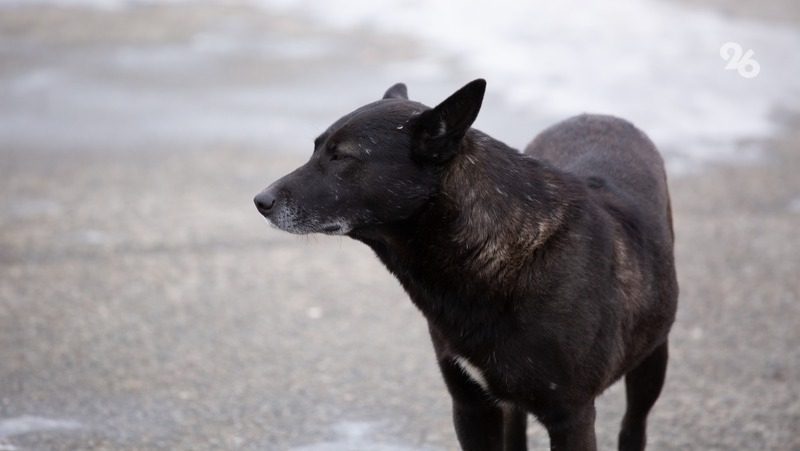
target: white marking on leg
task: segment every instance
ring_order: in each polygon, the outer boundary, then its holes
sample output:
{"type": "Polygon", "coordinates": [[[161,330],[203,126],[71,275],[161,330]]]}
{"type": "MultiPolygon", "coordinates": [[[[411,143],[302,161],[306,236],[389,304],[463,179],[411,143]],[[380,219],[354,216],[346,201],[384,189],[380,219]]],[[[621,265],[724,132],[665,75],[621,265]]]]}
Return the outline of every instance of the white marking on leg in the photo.
{"type": "Polygon", "coordinates": [[[483,390],[488,392],[488,384],[483,373],[479,368],[475,366],[465,358],[460,356],[456,356],[454,360],[466,375],[472,380],[480,386],[483,390]]]}

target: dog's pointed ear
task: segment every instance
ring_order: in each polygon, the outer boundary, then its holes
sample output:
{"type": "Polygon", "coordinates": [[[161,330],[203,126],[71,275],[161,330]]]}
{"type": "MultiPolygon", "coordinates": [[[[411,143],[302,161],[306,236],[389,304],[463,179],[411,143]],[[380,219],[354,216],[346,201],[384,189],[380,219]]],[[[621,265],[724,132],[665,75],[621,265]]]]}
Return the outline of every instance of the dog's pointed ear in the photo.
{"type": "Polygon", "coordinates": [[[463,137],[477,117],[481,107],[487,82],[483,79],[476,79],[463,87],[432,109],[424,111],[416,118],[415,141],[415,151],[419,157],[442,161],[449,159],[456,153],[463,137]]]}
{"type": "Polygon", "coordinates": [[[382,99],[403,99],[408,100],[407,88],[404,83],[396,83],[387,90],[384,95],[382,99]]]}

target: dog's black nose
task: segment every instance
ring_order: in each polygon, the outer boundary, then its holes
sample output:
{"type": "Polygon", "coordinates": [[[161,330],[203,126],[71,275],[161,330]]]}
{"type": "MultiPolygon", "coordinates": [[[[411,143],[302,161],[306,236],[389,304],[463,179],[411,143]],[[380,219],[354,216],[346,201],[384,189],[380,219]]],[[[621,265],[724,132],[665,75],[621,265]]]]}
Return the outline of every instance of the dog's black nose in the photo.
{"type": "Polygon", "coordinates": [[[269,214],[272,208],[275,204],[275,196],[269,191],[264,191],[255,196],[254,201],[255,205],[259,212],[263,215],[269,214]]]}

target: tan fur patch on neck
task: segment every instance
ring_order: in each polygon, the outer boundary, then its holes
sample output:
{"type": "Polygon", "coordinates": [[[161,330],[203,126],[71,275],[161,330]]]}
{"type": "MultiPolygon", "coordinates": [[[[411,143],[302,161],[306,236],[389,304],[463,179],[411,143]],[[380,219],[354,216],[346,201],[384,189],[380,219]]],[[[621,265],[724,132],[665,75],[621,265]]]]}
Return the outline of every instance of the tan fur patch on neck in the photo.
{"type": "MultiPolygon", "coordinates": [[[[459,214],[456,232],[452,238],[454,242],[471,253],[473,267],[481,274],[492,278],[505,276],[518,272],[533,252],[544,244],[562,225],[566,209],[565,205],[543,207],[544,201],[535,197],[531,182],[521,181],[528,186],[506,189],[486,171],[478,156],[468,153],[457,158],[444,180],[443,191],[459,214]]],[[[515,181],[525,180],[528,175],[520,172],[522,168],[505,168],[515,181]]],[[[545,182],[541,185],[554,196],[557,189],[556,185],[545,182]]],[[[534,172],[529,177],[537,177],[534,172]]]]}

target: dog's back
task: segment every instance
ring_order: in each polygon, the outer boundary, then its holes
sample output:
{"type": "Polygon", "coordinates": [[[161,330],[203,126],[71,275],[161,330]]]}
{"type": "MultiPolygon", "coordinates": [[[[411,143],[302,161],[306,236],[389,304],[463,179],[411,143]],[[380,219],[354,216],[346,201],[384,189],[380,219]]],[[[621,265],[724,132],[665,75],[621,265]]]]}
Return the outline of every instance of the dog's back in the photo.
{"type": "Polygon", "coordinates": [[[540,133],[525,149],[525,154],[547,162],[559,169],[583,179],[593,188],[601,188],[605,196],[615,197],[621,206],[642,215],[645,220],[658,228],[662,239],[672,244],[672,229],[669,199],[663,162],[654,145],[647,136],[629,122],[612,116],[583,114],[558,123],[540,133]]]}

